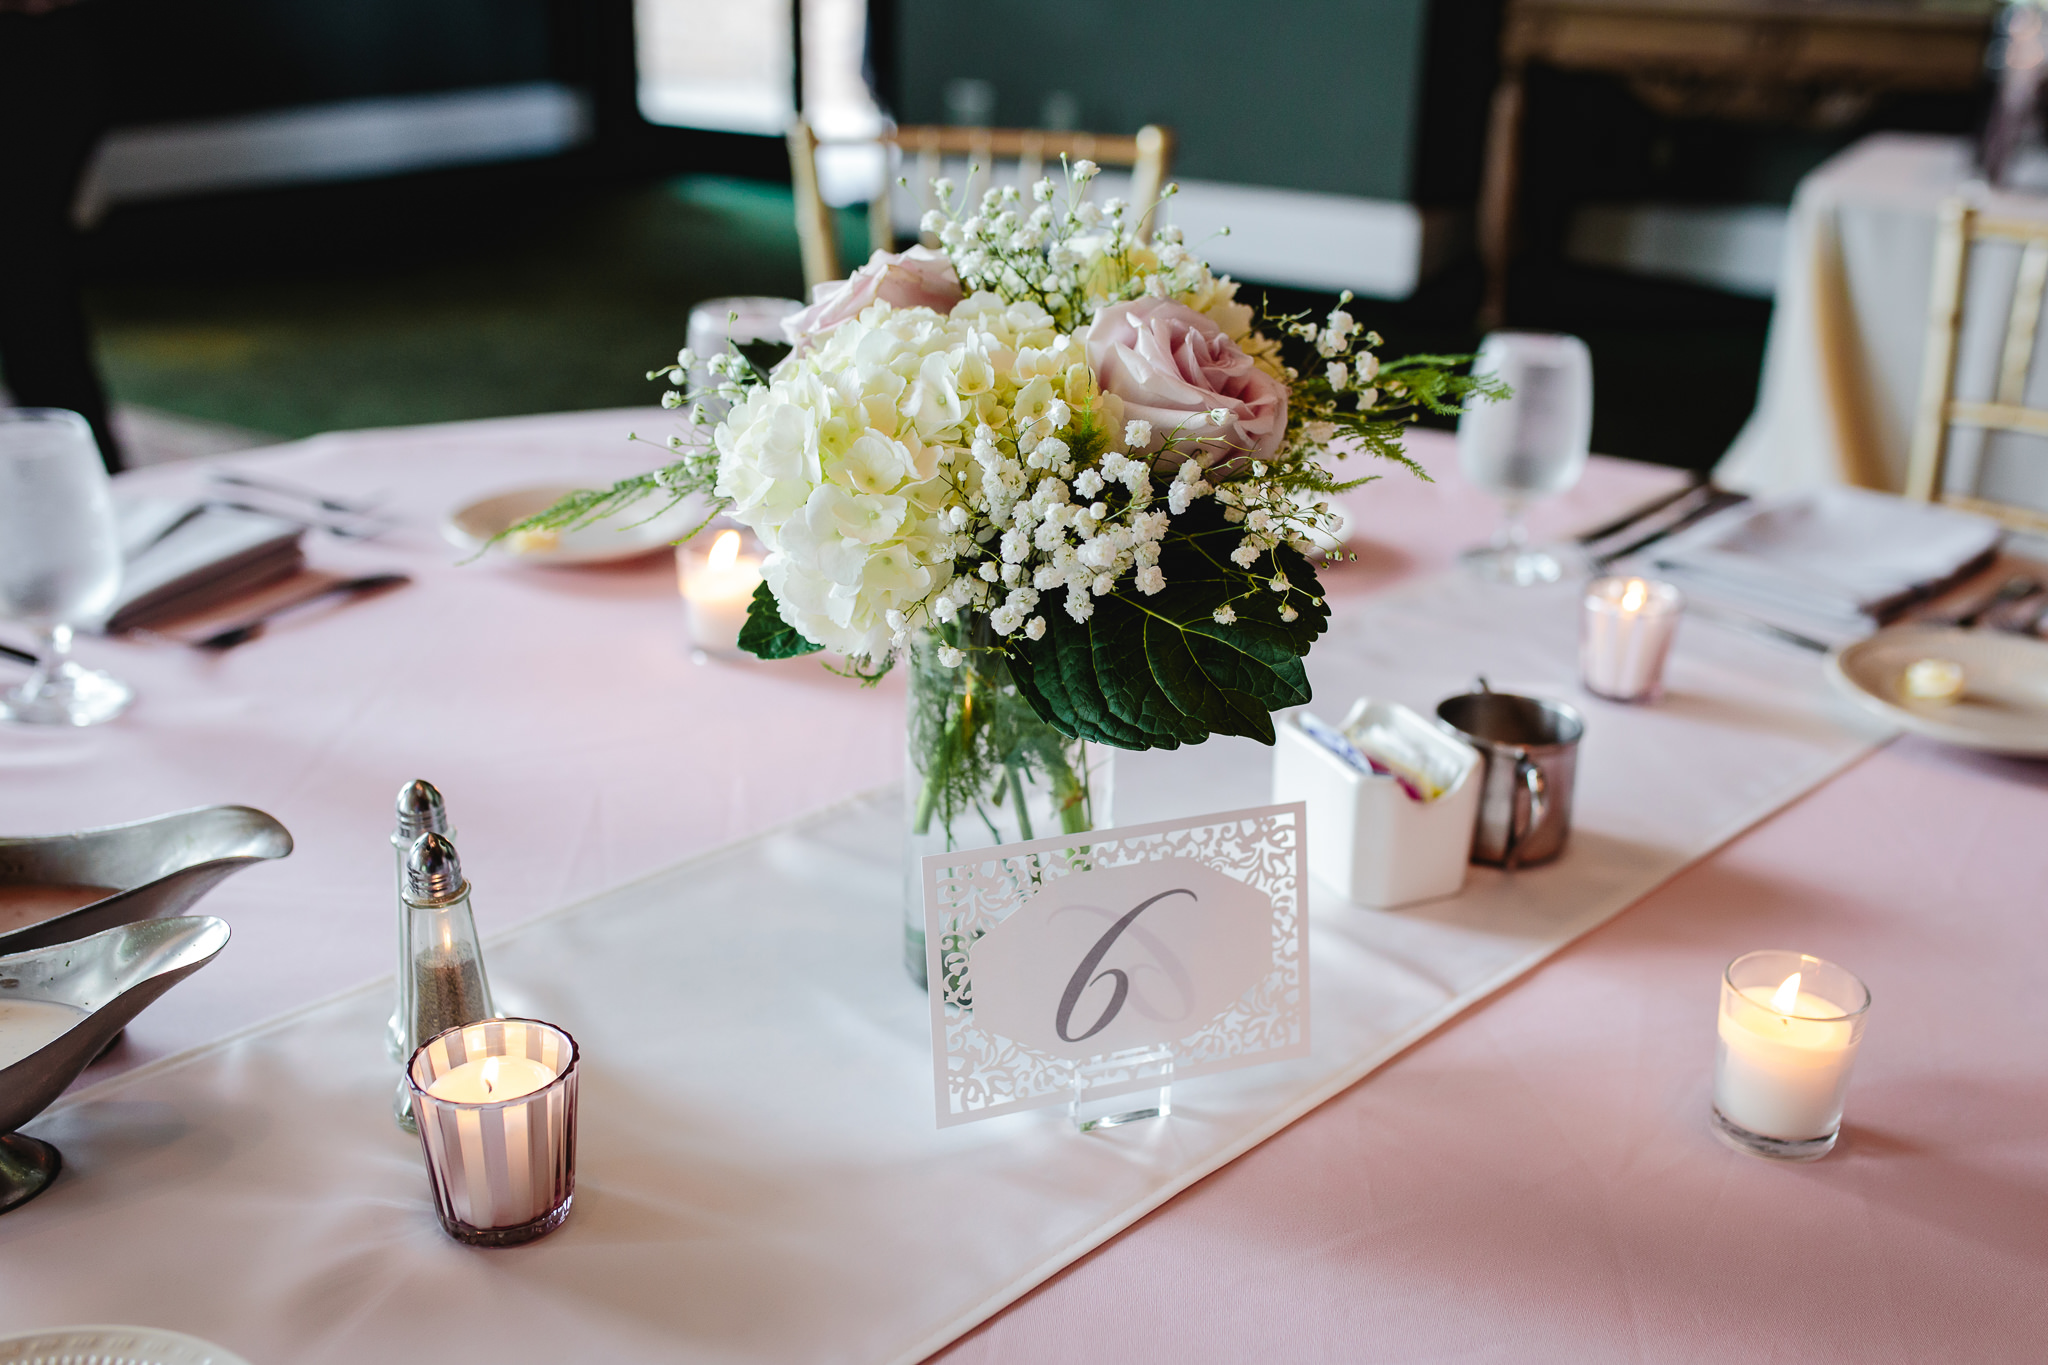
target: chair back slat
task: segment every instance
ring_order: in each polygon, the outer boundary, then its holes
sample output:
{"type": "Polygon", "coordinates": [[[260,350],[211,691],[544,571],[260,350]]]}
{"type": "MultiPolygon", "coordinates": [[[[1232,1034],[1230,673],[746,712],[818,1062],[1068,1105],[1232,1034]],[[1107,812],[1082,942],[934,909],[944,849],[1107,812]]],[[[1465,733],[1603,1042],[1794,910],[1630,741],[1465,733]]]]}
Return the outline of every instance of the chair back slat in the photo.
{"type": "Polygon", "coordinates": [[[834,215],[822,197],[818,178],[816,156],[818,140],[807,123],[799,121],[791,126],[788,135],[796,218],[807,293],[815,281],[840,278],[834,215]]]}
{"type": "Polygon", "coordinates": [[[2022,250],[2001,360],[1999,380],[1995,391],[1998,404],[2018,406],[2024,402],[2026,383],[2035,347],[2035,340],[2041,316],[2044,287],[2048,287],[2048,241],[2030,241],[2022,250]]]}
{"type": "Polygon", "coordinates": [[[807,287],[845,277],[839,258],[832,210],[822,200],[816,162],[819,147],[881,145],[892,154],[881,192],[869,205],[869,236],[872,249],[892,249],[895,239],[890,210],[890,189],[897,181],[897,163],[915,158],[917,202],[930,208],[928,185],[942,173],[945,157],[967,156],[972,167],[964,188],[970,196],[994,184],[997,162],[1017,162],[1020,188],[1041,179],[1051,161],[1090,159],[1101,165],[1130,168],[1132,176],[1131,202],[1138,215],[1140,239],[1151,236],[1153,212],[1165,187],[1175,144],[1170,131],[1152,124],[1129,136],[1077,132],[928,125],[901,125],[869,138],[821,139],[800,120],[788,134],[797,223],[807,287]]]}
{"type": "MultiPolygon", "coordinates": [[[[1962,427],[2048,438],[2048,409],[2027,407],[2026,393],[2048,290],[2048,220],[1986,216],[1961,198],[1943,204],[1939,217],[1922,376],[1905,489],[1908,498],[1962,507],[1994,516],[2010,526],[2035,531],[2048,530],[2048,507],[2033,507],[1947,489],[1947,468],[1953,427],[1962,427]],[[1991,400],[1961,400],[1956,397],[1956,375],[1969,267],[1975,244],[1989,239],[2021,246],[1991,400]]],[[[2032,453],[2048,460],[2048,450],[2032,453]]]]}

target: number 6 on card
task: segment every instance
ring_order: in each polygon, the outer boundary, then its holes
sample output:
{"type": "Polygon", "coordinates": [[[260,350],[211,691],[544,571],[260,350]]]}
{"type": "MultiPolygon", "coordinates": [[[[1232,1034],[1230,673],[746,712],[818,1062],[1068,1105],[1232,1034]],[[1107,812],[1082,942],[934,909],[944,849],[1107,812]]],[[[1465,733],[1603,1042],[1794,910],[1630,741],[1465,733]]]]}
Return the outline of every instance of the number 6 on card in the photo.
{"type": "MultiPolygon", "coordinates": [[[[1305,1055],[1309,1047],[1304,805],[1295,803],[928,856],[922,862],[937,1118],[941,1127],[1049,1105],[1090,1100],[1132,1094],[1207,1073],[1305,1055]]],[[[1161,1104],[1117,1118],[1167,1112],[1161,1104]]]]}

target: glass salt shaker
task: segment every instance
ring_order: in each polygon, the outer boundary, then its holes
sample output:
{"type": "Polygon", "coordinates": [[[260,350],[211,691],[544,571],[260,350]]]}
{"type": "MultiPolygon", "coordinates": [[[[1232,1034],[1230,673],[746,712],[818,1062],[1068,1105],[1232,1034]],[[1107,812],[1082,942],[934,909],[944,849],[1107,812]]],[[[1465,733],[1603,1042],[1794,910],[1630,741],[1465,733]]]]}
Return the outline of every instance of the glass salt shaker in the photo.
{"type": "Polygon", "coordinates": [[[406,863],[413,843],[423,832],[441,834],[452,840],[456,835],[448,820],[442,796],[431,783],[415,779],[400,790],[396,802],[396,827],[391,839],[394,851],[398,957],[395,1008],[387,1023],[387,1051],[394,1062],[407,1063],[412,1051],[406,1045],[405,1019],[411,1011],[410,995],[411,975],[407,950],[406,863]]]}
{"type": "MultiPolygon", "coordinates": [[[[409,849],[406,867],[406,973],[410,995],[404,1046],[408,1060],[420,1044],[449,1028],[496,1017],[473,919],[470,884],[464,877],[454,844],[444,834],[422,833],[409,849]]],[[[394,1116],[403,1130],[417,1132],[409,1091],[401,1075],[394,1101],[394,1116]]]]}

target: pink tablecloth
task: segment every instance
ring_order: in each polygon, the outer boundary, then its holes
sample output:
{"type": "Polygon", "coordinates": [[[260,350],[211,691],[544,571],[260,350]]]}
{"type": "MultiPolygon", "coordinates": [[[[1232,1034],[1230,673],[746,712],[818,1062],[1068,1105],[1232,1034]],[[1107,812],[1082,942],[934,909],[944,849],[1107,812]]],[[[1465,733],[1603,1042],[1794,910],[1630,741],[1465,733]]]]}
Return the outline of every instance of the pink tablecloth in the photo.
{"type": "MultiPolygon", "coordinates": [[[[1673,882],[1615,923],[1049,1283],[954,1347],[948,1359],[1025,1362],[1075,1355],[1140,1360],[2037,1360],[2048,1333],[2048,1071],[2040,914],[2048,771],[1904,742],[1880,754],[1673,882]],[[1842,1150],[1812,1167],[1780,1167],[1724,1151],[1705,1132],[1716,973],[1729,956],[1759,946],[1793,946],[1845,961],[1876,993],[1842,1150]]],[[[420,585],[297,627],[214,662],[147,645],[88,646],[144,692],[131,718],[82,736],[0,731],[0,829],[19,833],[121,819],[205,801],[242,800],[279,814],[301,842],[291,861],[241,874],[204,903],[235,923],[237,941],[216,965],[142,1016],[113,1067],[188,1045],[389,969],[389,798],[402,779],[427,775],[446,786],[490,929],[887,779],[900,761],[899,697],[860,690],[807,664],[695,668],[684,657],[670,571],[659,563],[577,574],[450,566],[429,525],[434,511],[468,494],[533,479],[600,477],[640,462],[616,437],[653,414],[597,414],[323,438],[253,459],[341,495],[389,489],[417,523],[386,547],[315,547],[327,564],[407,566],[420,585]]],[[[1440,562],[1482,532],[1491,504],[1459,483],[1441,441],[1419,440],[1437,486],[1394,477],[1359,498],[1360,560],[1331,573],[1332,592],[1360,593],[1440,562]]],[[[1669,473],[1596,461],[1580,491],[1544,511],[1553,526],[1587,521],[1666,484],[1669,473]]]]}

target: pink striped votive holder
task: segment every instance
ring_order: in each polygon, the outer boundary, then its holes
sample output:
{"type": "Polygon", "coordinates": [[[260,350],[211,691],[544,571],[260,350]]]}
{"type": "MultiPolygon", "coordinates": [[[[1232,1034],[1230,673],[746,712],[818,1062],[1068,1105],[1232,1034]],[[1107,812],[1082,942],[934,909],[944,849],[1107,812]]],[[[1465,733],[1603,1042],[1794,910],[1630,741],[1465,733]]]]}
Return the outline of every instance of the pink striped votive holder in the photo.
{"type": "Polygon", "coordinates": [[[412,1056],[406,1074],[438,1214],[447,1233],[466,1244],[497,1247],[517,1245],[545,1235],[566,1220],[574,1193],[578,1049],[570,1034],[545,1022],[518,1018],[489,1020],[448,1029],[423,1043],[412,1056]]]}

